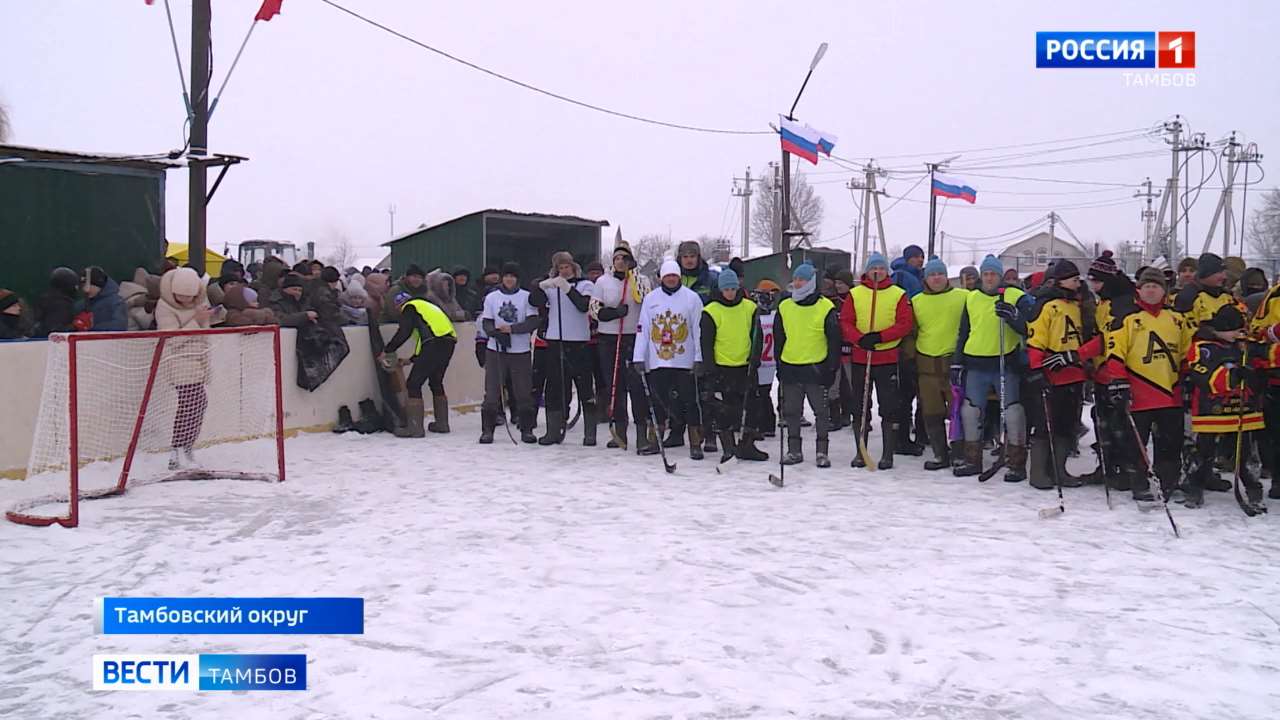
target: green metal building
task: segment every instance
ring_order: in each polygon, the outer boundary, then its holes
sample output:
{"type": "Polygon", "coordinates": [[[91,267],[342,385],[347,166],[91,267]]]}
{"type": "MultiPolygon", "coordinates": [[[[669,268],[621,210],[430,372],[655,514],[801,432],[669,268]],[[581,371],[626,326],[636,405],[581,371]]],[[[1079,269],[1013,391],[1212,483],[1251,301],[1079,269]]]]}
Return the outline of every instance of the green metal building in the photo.
{"type": "Polygon", "coordinates": [[[819,282],[824,278],[829,268],[844,269],[851,269],[851,254],[845,251],[828,248],[795,248],[790,253],[790,261],[788,265],[788,255],[780,252],[755,257],[744,260],[745,278],[743,282],[746,287],[753,288],[761,280],[767,278],[785,287],[791,281],[791,269],[805,262],[811,263],[817,271],[816,277],[819,282]]]}
{"type": "Polygon", "coordinates": [[[551,256],[555,251],[568,250],[582,266],[600,257],[601,231],[609,222],[572,216],[524,213],[501,209],[487,209],[452,219],[430,227],[424,226],[400,236],[384,244],[390,248],[392,274],[398,277],[413,263],[428,271],[438,268],[450,271],[457,266],[465,267],[477,278],[485,265],[499,266],[511,260],[520,264],[526,283],[549,269],[551,256]]]}
{"type": "Polygon", "coordinates": [[[137,266],[152,266],[163,257],[165,245],[165,174],[175,163],[4,145],[0,145],[0,243],[5,261],[0,267],[0,286],[13,290],[30,302],[47,287],[51,269],[63,265],[78,271],[89,265],[101,265],[115,280],[131,278],[137,266]]]}

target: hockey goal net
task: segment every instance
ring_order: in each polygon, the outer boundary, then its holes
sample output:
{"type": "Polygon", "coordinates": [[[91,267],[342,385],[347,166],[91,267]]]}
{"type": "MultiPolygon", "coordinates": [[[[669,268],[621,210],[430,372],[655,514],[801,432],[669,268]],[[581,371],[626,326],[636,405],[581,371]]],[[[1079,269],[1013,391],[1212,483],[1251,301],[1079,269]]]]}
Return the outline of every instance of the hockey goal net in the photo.
{"type": "Polygon", "coordinates": [[[283,481],[285,477],[279,327],[269,326],[200,330],[54,334],[50,337],[45,380],[25,482],[18,483],[21,497],[5,514],[10,521],[31,525],[78,525],[80,501],[123,494],[129,486],[174,480],[229,479],[283,481]]]}

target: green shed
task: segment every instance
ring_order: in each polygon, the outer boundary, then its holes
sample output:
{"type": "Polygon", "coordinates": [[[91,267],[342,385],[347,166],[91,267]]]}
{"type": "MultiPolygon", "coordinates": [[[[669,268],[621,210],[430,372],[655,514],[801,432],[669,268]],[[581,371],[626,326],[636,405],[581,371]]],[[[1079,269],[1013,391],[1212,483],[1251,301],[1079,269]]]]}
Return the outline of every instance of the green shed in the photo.
{"type": "Polygon", "coordinates": [[[805,262],[811,263],[817,271],[817,278],[820,282],[826,275],[828,268],[843,269],[851,269],[851,253],[829,248],[817,247],[815,248],[795,248],[790,253],[790,264],[787,263],[787,255],[780,252],[755,257],[744,260],[745,276],[745,284],[752,289],[762,279],[768,278],[785,287],[791,281],[791,269],[805,262]]]}
{"type": "Polygon", "coordinates": [[[121,156],[106,156],[0,144],[0,247],[4,247],[4,261],[0,274],[0,287],[10,288],[30,301],[47,287],[50,270],[63,265],[79,271],[89,265],[101,265],[113,279],[128,279],[138,266],[152,266],[163,257],[165,245],[165,172],[179,164],[121,156]]]}
{"type": "Polygon", "coordinates": [[[500,266],[503,262],[513,261],[519,264],[527,281],[549,269],[551,256],[555,251],[568,250],[582,266],[600,257],[601,229],[609,222],[572,216],[525,213],[502,209],[486,209],[431,226],[424,226],[389,241],[392,273],[398,277],[413,263],[428,271],[439,267],[448,271],[457,266],[465,266],[476,278],[485,265],[500,266]]]}

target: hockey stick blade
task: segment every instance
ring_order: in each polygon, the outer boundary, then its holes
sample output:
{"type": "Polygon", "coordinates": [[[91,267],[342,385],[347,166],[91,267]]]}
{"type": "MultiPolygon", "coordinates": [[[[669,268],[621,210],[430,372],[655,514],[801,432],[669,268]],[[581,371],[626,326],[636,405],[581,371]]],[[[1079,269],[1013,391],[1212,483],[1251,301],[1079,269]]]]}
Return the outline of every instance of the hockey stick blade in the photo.
{"type": "Polygon", "coordinates": [[[783,480],[778,476],[771,473],[768,477],[768,481],[774,486],[780,488],[784,487],[783,480]]]}
{"type": "Polygon", "coordinates": [[[873,460],[863,438],[859,436],[858,445],[858,449],[859,455],[867,469],[874,472],[878,469],[876,464],[873,460]]]}
{"type": "Polygon", "coordinates": [[[1005,466],[1003,458],[996,461],[992,466],[978,475],[978,481],[981,483],[985,483],[1005,466]]]}
{"type": "Polygon", "coordinates": [[[1041,519],[1047,519],[1064,515],[1064,509],[1060,506],[1056,507],[1039,509],[1038,514],[1041,519]]]}

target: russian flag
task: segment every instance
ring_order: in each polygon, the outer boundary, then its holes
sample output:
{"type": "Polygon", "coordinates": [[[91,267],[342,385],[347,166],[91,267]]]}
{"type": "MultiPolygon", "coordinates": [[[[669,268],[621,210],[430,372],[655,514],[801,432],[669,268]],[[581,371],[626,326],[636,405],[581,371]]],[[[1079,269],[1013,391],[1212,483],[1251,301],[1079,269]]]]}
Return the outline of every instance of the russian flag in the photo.
{"type": "Polygon", "coordinates": [[[780,120],[780,133],[782,150],[800,157],[816,165],[818,161],[818,151],[820,136],[818,132],[809,127],[779,116],[780,120]]]}
{"type": "Polygon", "coordinates": [[[932,185],[932,195],[947,198],[953,198],[963,200],[971,204],[976,203],[976,189],[959,179],[935,173],[932,185]]]}
{"type": "Polygon", "coordinates": [[[823,153],[830,156],[838,139],[836,135],[811,127],[805,126],[818,135],[818,149],[823,153]]]}

